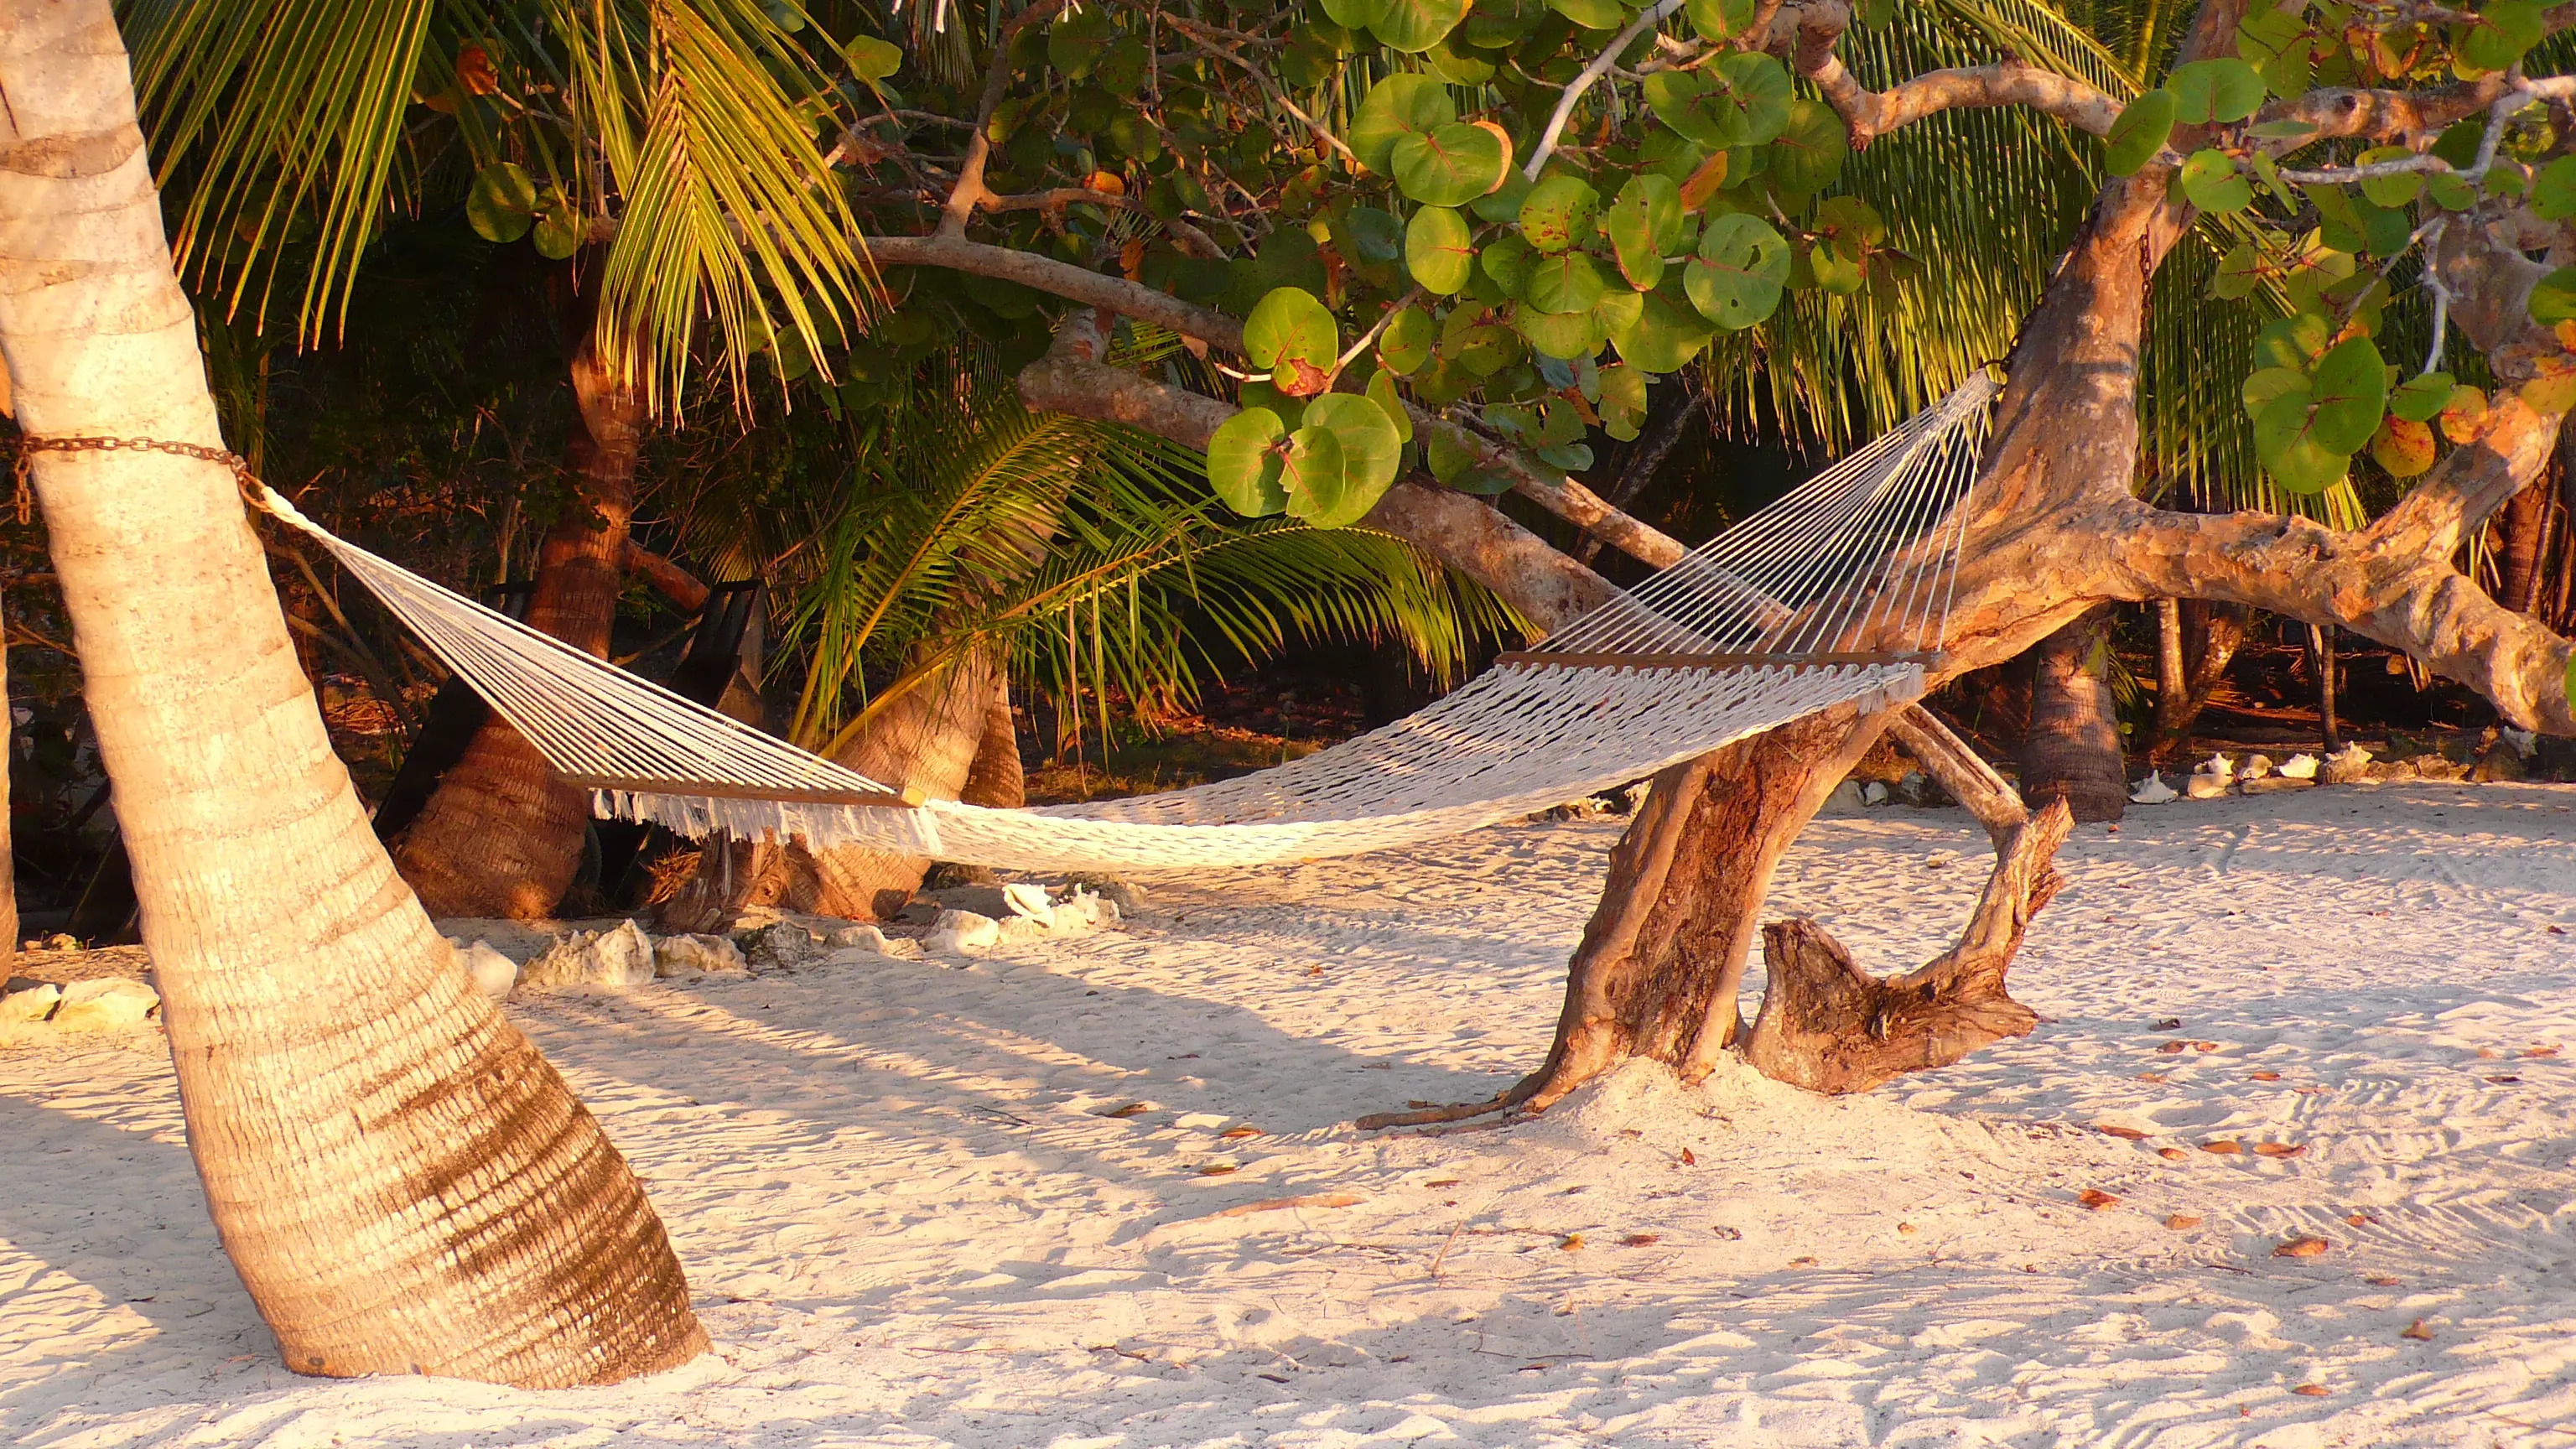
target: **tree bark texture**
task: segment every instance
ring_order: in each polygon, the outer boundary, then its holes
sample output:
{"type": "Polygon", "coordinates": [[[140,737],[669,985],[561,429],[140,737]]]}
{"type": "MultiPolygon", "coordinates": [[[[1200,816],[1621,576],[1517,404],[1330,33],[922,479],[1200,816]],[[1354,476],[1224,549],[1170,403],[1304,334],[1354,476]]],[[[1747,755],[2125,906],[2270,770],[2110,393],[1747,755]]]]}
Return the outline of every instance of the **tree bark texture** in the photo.
{"type": "Polygon", "coordinates": [[[1901,1073],[1945,1066],[1996,1040],[2025,1035],[2038,1025],[2038,1015],[2008,996],[2005,975],[2033,917],[2053,898],[2061,883],[2052,863],[2074,822],[2062,799],[2034,814],[2005,846],[1966,928],[1953,948],[1916,971],[1883,980],[1871,976],[1818,924],[1800,917],[1763,928],[1768,990],[1745,1045],[1746,1059],[1767,1076],[1828,1095],[1865,1091],[1901,1073]]]}
{"type": "Polygon", "coordinates": [[[2116,821],[2128,803],[2125,763],[2114,700],[2099,663],[2107,636],[2108,610],[2095,609],[2050,636],[2033,651],[2030,714],[2019,751],[2020,795],[2033,807],[2064,799],[2080,822],[2116,821]]]}
{"type": "MultiPolygon", "coordinates": [[[[40,453],[33,472],[154,960],[188,1139],[225,1250],[298,1373],[433,1373],[538,1387],[607,1382],[678,1364],[706,1349],[679,1266],[633,1174],[558,1074],[471,984],[377,842],[300,671],[262,553],[225,467],[165,454],[40,453]]],[[[0,11],[0,341],[21,423],[31,436],[104,435],[221,446],[189,304],[175,281],[121,44],[107,0],[67,0],[0,11]]]]}
{"type": "Polygon", "coordinates": [[[2156,738],[2149,757],[2160,762],[2188,743],[2194,726],[2221,683],[2246,635],[2250,612],[2241,606],[2185,599],[2179,606],[2181,645],[2184,661],[2179,687],[2169,692],[2160,687],[2157,704],[2156,738]]]}
{"type": "MultiPolygon", "coordinates": [[[[591,818],[587,793],[563,783],[535,748],[495,711],[395,846],[396,863],[433,915],[538,918],[552,913],[577,872],[591,818]]],[[[642,392],[604,364],[594,340],[585,340],[569,367],[581,423],[568,459],[582,492],[539,545],[535,592],[526,623],[598,657],[607,658],[627,561],[635,473],[645,420],[642,392]]]]}

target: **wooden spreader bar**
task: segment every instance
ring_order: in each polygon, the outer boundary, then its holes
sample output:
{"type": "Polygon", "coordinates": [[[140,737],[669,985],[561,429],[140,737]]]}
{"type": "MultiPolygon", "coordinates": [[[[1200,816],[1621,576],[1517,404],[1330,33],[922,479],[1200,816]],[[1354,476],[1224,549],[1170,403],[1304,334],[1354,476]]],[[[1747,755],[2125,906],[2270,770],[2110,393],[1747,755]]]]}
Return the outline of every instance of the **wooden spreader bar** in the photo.
{"type": "Polygon", "coordinates": [[[908,786],[900,792],[881,792],[746,786],[706,782],[584,775],[562,775],[565,783],[584,789],[694,797],[894,808],[918,808],[928,799],[920,790],[908,786]]]}
{"type": "Polygon", "coordinates": [[[1502,666],[1667,669],[1719,669],[1753,667],[1812,667],[1915,664],[1930,668],[1943,657],[1938,651],[1888,652],[1746,653],[1681,653],[1554,652],[1541,650],[1504,652],[1496,662],[1502,666]]]}

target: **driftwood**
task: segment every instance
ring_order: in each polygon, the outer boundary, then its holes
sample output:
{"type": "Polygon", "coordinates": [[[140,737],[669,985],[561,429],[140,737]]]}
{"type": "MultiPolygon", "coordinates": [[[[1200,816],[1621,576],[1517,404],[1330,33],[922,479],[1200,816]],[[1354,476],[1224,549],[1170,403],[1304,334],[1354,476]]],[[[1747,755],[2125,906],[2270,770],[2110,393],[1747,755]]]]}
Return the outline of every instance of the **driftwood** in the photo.
{"type": "Polygon", "coordinates": [[[2048,903],[2062,884],[2052,862],[2073,824],[2067,806],[2059,800],[2028,820],[1999,852],[1999,860],[1961,937],[1949,951],[1915,971],[1884,979],[1872,977],[1819,925],[1803,917],[1769,925],[1763,931],[1769,987],[1744,1049],[1747,1059],[1768,1077],[1831,1095],[1864,1091],[1900,1073],[1944,1066],[1995,1040],[2028,1034],[2040,1019],[2006,992],[2006,973],[2032,917],[2048,903]]]}

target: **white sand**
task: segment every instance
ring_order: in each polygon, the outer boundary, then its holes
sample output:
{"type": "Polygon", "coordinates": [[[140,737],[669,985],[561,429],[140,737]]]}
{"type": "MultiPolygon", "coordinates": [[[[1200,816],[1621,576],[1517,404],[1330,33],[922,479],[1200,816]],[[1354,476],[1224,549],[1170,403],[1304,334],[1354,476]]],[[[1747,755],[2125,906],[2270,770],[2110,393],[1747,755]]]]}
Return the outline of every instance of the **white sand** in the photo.
{"type": "MultiPolygon", "coordinates": [[[[1494,830],[1426,852],[1159,886],[1160,921],[964,968],[906,962],[513,1002],[646,1177],[690,1273],[717,1356],[638,1386],[533,1395],[450,1381],[315,1382],[286,1374],[207,1226],[157,1036],[0,1052],[0,1441],[47,1445],[977,1445],[2219,1445],[2576,1445],[2576,934],[2576,829],[2576,789],[2392,786],[2137,809],[2119,834],[2083,828],[2014,983],[2049,1020],[2036,1035],[1859,1099],[1824,1102],[1734,1071],[1695,1091],[1635,1069],[1532,1125],[1436,1139],[1355,1135],[1344,1123],[1374,1109],[1488,1095],[1539,1058],[1616,820],[1494,830]],[[2304,1145],[2293,1160],[2199,1151],[2213,1137],[2304,1145]],[[1219,1215],[1260,1200],[1333,1193],[1353,1203],[1219,1215]],[[2321,1257],[2271,1256],[2295,1232],[2331,1240],[2321,1257]]],[[[1984,872],[1983,840],[1956,810],[1821,821],[1785,867],[1774,910],[1816,913],[1877,970],[1920,961],[1958,923],[1984,872]]]]}

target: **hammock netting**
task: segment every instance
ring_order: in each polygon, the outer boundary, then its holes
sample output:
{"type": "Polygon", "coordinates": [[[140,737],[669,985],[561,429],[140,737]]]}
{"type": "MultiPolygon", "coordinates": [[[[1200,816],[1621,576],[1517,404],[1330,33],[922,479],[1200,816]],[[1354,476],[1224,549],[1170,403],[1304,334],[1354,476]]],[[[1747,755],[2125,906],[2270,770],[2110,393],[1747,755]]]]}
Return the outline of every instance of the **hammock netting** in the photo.
{"type": "Polygon", "coordinates": [[[1644,582],[1412,716],[1339,745],[1244,777],[1167,793],[1087,804],[1003,810],[921,798],[846,769],[572,647],[343,540],[262,489],[260,505],[328,550],[574,784],[589,788],[601,817],[658,823],[685,836],[798,837],[815,850],[854,846],[967,863],[1037,870],[1158,870],[1247,865],[1369,852],[1441,839],[1614,787],[1838,704],[1876,710],[1918,698],[1943,629],[1994,384],[1981,372],[1949,396],[1644,582]]]}

